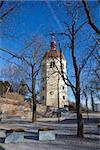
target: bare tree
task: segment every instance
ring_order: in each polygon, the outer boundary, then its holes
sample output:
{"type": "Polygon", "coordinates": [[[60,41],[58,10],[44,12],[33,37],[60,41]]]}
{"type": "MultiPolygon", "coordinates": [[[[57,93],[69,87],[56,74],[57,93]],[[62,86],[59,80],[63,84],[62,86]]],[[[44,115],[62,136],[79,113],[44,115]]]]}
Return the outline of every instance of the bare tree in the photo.
{"type": "MultiPolygon", "coordinates": [[[[91,56],[94,52],[96,48],[96,43],[94,42],[90,49],[89,53],[85,57],[80,65],[79,66],[78,57],[76,54],[76,46],[77,48],[76,42],[78,39],[78,44],[80,40],[77,38],[79,37],[82,30],[87,23],[87,20],[82,21],[82,15],[84,15],[82,10],[81,9],[81,7],[80,3],[78,2],[72,2],[70,6],[66,7],[67,13],[67,15],[69,15],[71,24],[67,21],[64,22],[66,28],[64,32],[55,33],[55,34],[65,36],[67,40],[67,46],[71,51],[71,56],[73,64],[74,72],[73,76],[75,77],[75,84],[72,82],[68,76],[68,74],[65,78],[65,75],[63,71],[63,66],[61,57],[60,55],[61,72],[62,77],[66,85],[70,87],[75,97],[76,102],[77,118],[77,136],[79,137],[83,137],[83,121],[82,117],[81,102],[81,73],[84,69],[87,64],[88,61],[91,56]],[[79,25],[79,19],[81,22],[79,25]],[[81,12],[80,14],[80,10],[81,10],[81,12]]],[[[59,43],[60,53],[60,54],[62,53],[62,49],[59,43]]]]}
{"type": "Polygon", "coordinates": [[[25,46],[25,49],[24,47],[22,53],[18,54],[17,53],[13,53],[13,52],[6,49],[0,48],[0,50],[10,55],[11,56],[13,57],[11,58],[16,58],[18,60],[16,65],[20,66],[21,68],[22,71],[23,69],[24,74],[27,74],[27,78],[28,82],[22,85],[25,86],[26,86],[30,93],[31,93],[32,97],[33,104],[32,107],[33,107],[32,110],[33,110],[32,117],[32,121],[33,123],[36,119],[36,78],[39,72],[40,68],[40,64],[43,53],[41,49],[42,47],[43,49],[43,42],[41,38],[36,38],[38,37],[34,36],[33,41],[31,44],[31,48],[30,46],[25,46]],[[28,49],[29,49],[31,50],[28,51],[24,51],[28,49]]]}
{"type": "Polygon", "coordinates": [[[13,89],[14,92],[18,92],[19,88],[19,83],[24,77],[25,79],[25,74],[23,77],[23,73],[18,67],[18,66],[13,63],[11,64],[6,64],[8,65],[3,68],[2,67],[0,75],[1,79],[2,79],[2,78],[6,80],[12,85],[13,89]]]}

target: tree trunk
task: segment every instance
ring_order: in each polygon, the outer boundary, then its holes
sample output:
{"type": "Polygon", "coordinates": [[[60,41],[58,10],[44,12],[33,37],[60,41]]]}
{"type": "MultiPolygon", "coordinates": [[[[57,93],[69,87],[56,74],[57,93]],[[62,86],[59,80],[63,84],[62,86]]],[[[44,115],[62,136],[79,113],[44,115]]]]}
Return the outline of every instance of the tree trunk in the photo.
{"type": "Polygon", "coordinates": [[[33,103],[32,107],[33,105],[32,112],[33,110],[32,115],[32,122],[35,122],[36,120],[36,98],[35,89],[35,85],[36,81],[34,75],[34,66],[32,66],[32,99],[33,103]]]}
{"type": "Polygon", "coordinates": [[[57,114],[58,118],[58,122],[60,122],[60,114],[59,110],[60,106],[59,99],[59,72],[58,74],[58,86],[57,84],[58,88],[58,110],[57,114]]]}
{"type": "Polygon", "coordinates": [[[83,137],[83,122],[82,113],[80,99],[80,79],[78,75],[76,78],[76,104],[77,118],[77,136],[79,137],[83,137]]]}
{"type": "Polygon", "coordinates": [[[93,92],[91,90],[91,102],[92,110],[94,113],[94,103],[93,92]]]}
{"type": "Polygon", "coordinates": [[[85,100],[86,107],[87,119],[89,119],[88,110],[88,98],[86,92],[84,92],[85,100]]]}
{"type": "Polygon", "coordinates": [[[77,136],[79,137],[83,137],[83,123],[82,119],[83,121],[82,117],[82,113],[80,103],[80,82],[79,69],[78,68],[76,59],[74,51],[75,34],[74,29],[75,22],[73,22],[72,29],[72,50],[71,48],[72,52],[72,58],[75,72],[76,86],[76,93],[75,97],[76,99],[76,103],[77,117],[77,136]]]}

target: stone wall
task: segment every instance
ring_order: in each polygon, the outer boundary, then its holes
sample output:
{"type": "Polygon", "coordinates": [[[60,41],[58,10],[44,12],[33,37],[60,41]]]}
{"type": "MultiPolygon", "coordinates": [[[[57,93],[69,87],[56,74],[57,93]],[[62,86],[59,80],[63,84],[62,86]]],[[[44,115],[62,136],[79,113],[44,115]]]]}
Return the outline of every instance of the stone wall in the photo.
{"type": "Polygon", "coordinates": [[[20,94],[16,92],[8,92],[4,94],[4,98],[12,99],[17,100],[21,102],[25,101],[24,100],[23,96],[20,94]]]}
{"type": "Polygon", "coordinates": [[[23,98],[23,101],[15,100],[17,99],[12,99],[4,98],[0,97],[0,111],[1,111],[3,115],[1,116],[4,118],[6,118],[10,116],[18,116],[22,118],[27,118],[25,119],[30,118],[31,118],[31,113],[32,115],[31,111],[30,102],[25,102],[23,98]]]}

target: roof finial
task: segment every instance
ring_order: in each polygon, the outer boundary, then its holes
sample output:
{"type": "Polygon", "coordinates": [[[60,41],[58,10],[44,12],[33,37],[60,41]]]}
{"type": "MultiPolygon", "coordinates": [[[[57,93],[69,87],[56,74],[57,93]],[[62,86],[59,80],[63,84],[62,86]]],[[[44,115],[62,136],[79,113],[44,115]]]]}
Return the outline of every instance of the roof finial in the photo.
{"type": "Polygon", "coordinates": [[[54,41],[54,33],[52,32],[50,33],[52,40],[53,43],[54,41]]]}
{"type": "Polygon", "coordinates": [[[56,42],[54,40],[54,33],[52,31],[50,34],[52,39],[51,44],[51,50],[56,50],[56,42]]]}

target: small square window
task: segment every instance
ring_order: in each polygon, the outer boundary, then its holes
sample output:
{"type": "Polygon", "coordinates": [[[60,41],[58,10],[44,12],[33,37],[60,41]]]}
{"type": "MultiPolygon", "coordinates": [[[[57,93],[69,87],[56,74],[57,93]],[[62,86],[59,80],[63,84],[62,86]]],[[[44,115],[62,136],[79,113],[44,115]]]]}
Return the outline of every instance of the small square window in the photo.
{"type": "Polygon", "coordinates": [[[50,95],[53,95],[55,93],[52,91],[50,91],[50,95]]]}
{"type": "Polygon", "coordinates": [[[42,100],[44,100],[44,96],[43,95],[42,100]]]}
{"type": "Polygon", "coordinates": [[[63,91],[64,90],[64,86],[62,86],[63,91]]]}

